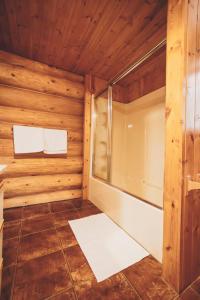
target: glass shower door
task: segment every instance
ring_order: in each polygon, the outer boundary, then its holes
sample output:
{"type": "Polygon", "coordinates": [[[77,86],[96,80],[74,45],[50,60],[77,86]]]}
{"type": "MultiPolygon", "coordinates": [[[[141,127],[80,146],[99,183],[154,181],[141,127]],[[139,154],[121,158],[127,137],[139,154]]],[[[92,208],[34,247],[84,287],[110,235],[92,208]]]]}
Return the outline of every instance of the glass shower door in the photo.
{"type": "Polygon", "coordinates": [[[110,177],[110,173],[111,145],[111,141],[110,137],[111,131],[110,124],[111,126],[111,87],[103,93],[94,99],[95,116],[94,129],[94,138],[93,161],[93,176],[94,176],[106,181],[109,181],[110,177]]]}

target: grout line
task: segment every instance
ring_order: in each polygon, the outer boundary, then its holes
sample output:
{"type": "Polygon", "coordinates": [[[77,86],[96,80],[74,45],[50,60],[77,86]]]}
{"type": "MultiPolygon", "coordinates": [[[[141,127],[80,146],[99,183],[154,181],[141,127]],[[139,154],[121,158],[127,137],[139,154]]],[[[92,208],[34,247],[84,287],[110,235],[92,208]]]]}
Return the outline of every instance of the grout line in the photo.
{"type": "MultiPolygon", "coordinates": [[[[55,297],[56,296],[62,295],[62,294],[71,290],[73,290],[74,296],[75,294],[75,292],[73,286],[72,288],[61,290],[63,291],[60,291],[57,293],[46,298],[43,299],[45,300],[49,300],[55,297]]],[[[79,300],[75,298],[76,299],[69,299],[72,300],[79,300]]]]}
{"type": "Polygon", "coordinates": [[[70,267],[67,259],[65,256],[64,251],[65,248],[63,249],[61,238],[60,238],[58,233],[57,230],[56,226],[55,225],[55,229],[58,236],[59,241],[61,246],[61,250],[64,258],[65,263],[65,267],[69,275],[70,281],[72,285],[73,291],[74,289],[75,299],[78,300],[78,298],[75,291],[73,277],[72,279],[70,267]]]}
{"type": "Polygon", "coordinates": [[[131,288],[132,286],[132,288],[135,292],[136,294],[139,298],[140,299],[142,300],[142,298],[136,288],[129,280],[124,273],[123,274],[121,270],[120,275],[121,273],[122,277],[124,277],[127,282],[128,283],[131,288]]]}
{"type": "Polygon", "coordinates": [[[13,279],[12,285],[11,288],[11,294],[10,292],[11,299],[13,299],[13,295],[15,286],[16,274],[17,272],[18,258],[21,246],[21,238],[22,224],[22,220],[21,218],[20,224],[20,228],[18,237],[19,241],[18,247],[17,249],[16,262],[14,270],[13,279]]]}

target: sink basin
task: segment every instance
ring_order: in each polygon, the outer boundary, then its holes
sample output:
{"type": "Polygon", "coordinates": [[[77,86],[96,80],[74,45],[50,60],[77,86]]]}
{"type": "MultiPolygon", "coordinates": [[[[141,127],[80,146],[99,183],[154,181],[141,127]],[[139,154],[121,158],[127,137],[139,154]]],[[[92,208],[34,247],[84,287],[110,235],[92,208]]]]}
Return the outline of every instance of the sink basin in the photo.
{"type": "Polygon", "coordinates": [[[5,169],[7,165],[3,164],[0,164],[0,172],[1,172],[5,169]]]}

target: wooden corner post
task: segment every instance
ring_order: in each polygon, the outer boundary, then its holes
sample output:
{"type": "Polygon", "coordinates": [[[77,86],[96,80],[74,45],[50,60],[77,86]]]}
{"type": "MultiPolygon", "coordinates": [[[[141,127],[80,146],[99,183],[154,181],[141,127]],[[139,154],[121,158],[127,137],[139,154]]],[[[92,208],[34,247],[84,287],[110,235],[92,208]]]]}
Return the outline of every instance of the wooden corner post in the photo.
{"type": "Polygon", "coordinates": [[[166,143],[165,166],[164,203],[164,235],[163,258],[163,275],[168,282],[173,285],[177,292],[184,290],[200,273],[200,257],[199,253],[200,245],[200,206],[198,184],[191,184],[191,181],[199,181],[198,173],[200,173],[200,146],[199,148],[200,126],[199,122],[200,116],[200,84],[199,80],[200,64],[200,55],[198,50],[200,26],[200,9],[198,0],[168,0],[168,7],[167,46],[167,66],[166,89],[166,143]],[[188,190],[188,186],[193,187],[188,190]]]}
{"type": "Polygon", "coordinates": [[[87,200],[88,199],[89,189],[89,185],[90,165],[90,147],[91,127],[91,110],[92,90],[92,76],[90,75],[86,75],[85,78],[85,87],[84,108],[84,136],[83,140],[84,144],[83,151],[83,181],[82,185],[83,191],[83,200],[87,200]]]}

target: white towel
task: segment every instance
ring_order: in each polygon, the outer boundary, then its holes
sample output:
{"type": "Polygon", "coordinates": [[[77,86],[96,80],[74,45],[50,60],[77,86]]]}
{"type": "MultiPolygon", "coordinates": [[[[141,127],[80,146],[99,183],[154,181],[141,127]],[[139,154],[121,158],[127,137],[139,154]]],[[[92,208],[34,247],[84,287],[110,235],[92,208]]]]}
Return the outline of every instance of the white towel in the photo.
{"type": "Polygon", "coordinates": [[[65,130],[46,129],[44,129],[44,130],[44,153],[51,154],[63,154],[67,153],[67,131],[65,130]]]}
{"type": "Polygon", "coordinates": [[[43,130],[44,129],[35,127],[21,126],[15,125],[13,126],[14,144],[14,150],[16,154],[33,153],[39,152],[43,151],[43,147],[44,143],[43,138],[43,130]]]}

